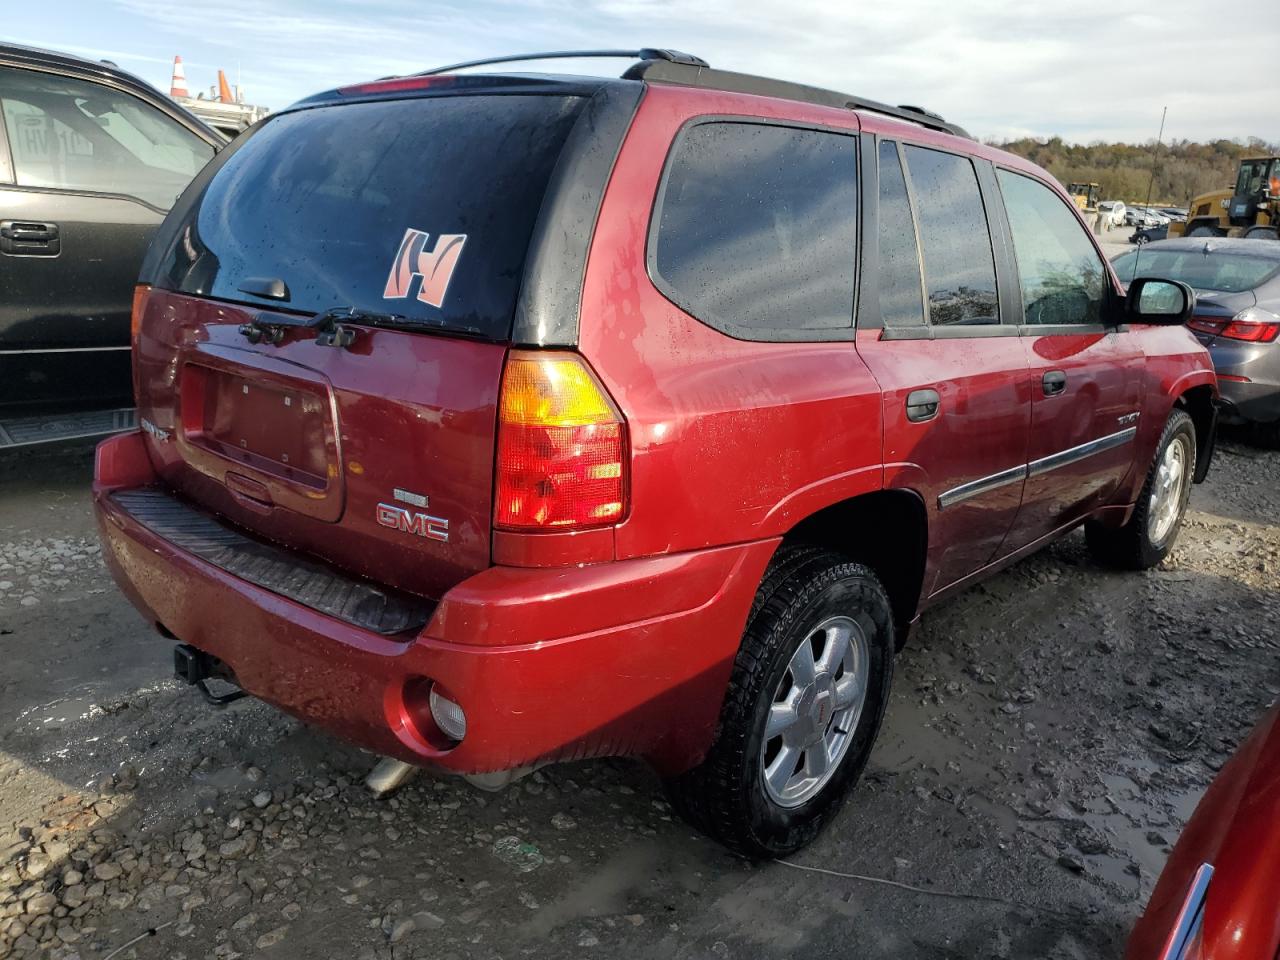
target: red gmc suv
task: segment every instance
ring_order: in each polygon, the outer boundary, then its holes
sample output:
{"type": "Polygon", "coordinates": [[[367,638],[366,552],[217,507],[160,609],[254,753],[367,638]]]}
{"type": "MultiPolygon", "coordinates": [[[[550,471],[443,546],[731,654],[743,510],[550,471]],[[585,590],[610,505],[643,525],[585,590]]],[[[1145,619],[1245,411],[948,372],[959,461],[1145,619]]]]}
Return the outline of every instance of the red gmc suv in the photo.
{"type": "Polygon", "coordinates": [[[180,675],[195,683],[215,677],[381,754],[464,775],[520,770],[551,761],[610,755],[643,756],[667,780],[675,805],[704,831],[749,856],[779,856],[811,840],[865,766],[887,702],[895,652],[924,608],[1082,524],[1099,559],[1130,569],[1158,564],[1174,543],[1191,484],[1207,472],[1214,432],[1217,385],[1207,353],[1182,326],[1195,296],[1181,284],[1142,278],[1124,293],[1066,195],[1047,173],[923,111],[711,68],[690,55],[646,49],[621,78],[460,74],[457,67],[333,90],[269,117],[220,153],[182,196],[152,245],[134,301],[134,375],[141,429],[99,447],[94,495],[107,557],[123,590],[176,649],[180,675]]]}

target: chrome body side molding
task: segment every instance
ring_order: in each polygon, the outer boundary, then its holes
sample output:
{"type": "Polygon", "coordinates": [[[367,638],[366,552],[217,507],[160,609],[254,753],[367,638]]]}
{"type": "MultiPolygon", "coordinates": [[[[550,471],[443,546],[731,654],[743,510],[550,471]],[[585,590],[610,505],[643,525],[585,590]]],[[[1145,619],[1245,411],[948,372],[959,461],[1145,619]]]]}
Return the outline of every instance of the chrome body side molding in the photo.
{"type": "Polygon", "coordinates": [[[1027,466],[1023,464],[964,484],[943,492],[938,498],[938,508],[942,510],[963,501],[1024,479],[1027,473],[1027,466]]]}
{"type": "Polygon", "coordinates": [[[1035,477],[1059,468],[1072,464],[1106,450],[1128,443],[1136,436],[1137,427],[1130,427],[1125,429],[1036,460],[1028,464],[1028,477],[1035,477]]]}
{"type": "Polygon", "coordinates": [[[1075,463],[1109,449],[1131,442],[1136,435],[1137,427],[1131,427],[1058,452],[1023,465],[1016,466],[966,483],[943,492],[938,497],[938,509],[942,510],[976,496],[987,493],[1023,479],[1035,477],[1075,463]]]}

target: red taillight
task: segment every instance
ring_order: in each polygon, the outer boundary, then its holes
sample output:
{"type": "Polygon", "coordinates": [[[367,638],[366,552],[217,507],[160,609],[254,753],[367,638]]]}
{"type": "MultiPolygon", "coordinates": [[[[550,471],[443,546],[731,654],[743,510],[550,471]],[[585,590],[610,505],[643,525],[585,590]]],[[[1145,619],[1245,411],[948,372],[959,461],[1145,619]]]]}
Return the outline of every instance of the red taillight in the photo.
{"type": "Polygon", "coordinates": [[[1225,318],[1217,318],[1194,316],[1187,321],[1187,325],[1192,329],[1215,336],[1219,334],[1227,321],[1225,318]]]}
{"type": "Polygon", "coordinates": [[[583,360],[573,353],[512,352],[506,363],[499,404],[494,525],[507,530],[540,531],[584,528],[618,523],[625,515],[628,472],[625,423],[583,360]]]}
{"type": "Polygon", "coordinates": [[[1275,316],[1269,313],[1251,308],[1231,318],[1194,316],[1188,322],[1188,327],[1210,335],[1248,342],[1267,343],[1275,341],[1280,334],[1280,320],[1266,319],[1275,316]]]}
{"type": "Polygon", "coordinates": [[[131,315],[131,342],[135,350],[138,343],[142,318],[151,289],[149,285],[139,284],[134,287],[131,315]]]}
{"type": "Polygon", "coordinates": [[[1219,335],[1226,338],[1244,341],[1262,343],[1269,343],[1275,341],[1280,332],[1280,323],[1268,323],[1233,321],[1225,326],[1219,335]]]}

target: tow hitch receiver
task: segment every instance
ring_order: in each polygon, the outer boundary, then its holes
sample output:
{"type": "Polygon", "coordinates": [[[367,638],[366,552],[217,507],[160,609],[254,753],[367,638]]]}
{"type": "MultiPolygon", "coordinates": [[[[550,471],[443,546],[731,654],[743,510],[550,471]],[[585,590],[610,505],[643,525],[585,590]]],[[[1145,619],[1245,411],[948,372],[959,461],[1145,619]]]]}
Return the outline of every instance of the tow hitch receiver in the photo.
{"type": "Polygon", "coordinates": [[[228,667],[219,660],[187,644],[177,644],[174,648],[174,676],[189,685],[194,685],[210,704],[221,707],[244,697],[247,693],[234,684],[228,667]],[[215,692],[209,685],[209,680],[216,680],[232,689],[221,693],[215,692]]]}

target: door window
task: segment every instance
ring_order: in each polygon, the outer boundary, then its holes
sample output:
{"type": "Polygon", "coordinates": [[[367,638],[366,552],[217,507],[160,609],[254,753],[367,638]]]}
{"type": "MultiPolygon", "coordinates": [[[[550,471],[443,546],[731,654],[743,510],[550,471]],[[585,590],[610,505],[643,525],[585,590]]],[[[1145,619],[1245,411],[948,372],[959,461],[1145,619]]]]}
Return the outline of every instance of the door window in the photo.
{"type": "Polygon", "coordinates": [[[680,138],[670,161],[653,240],[651,270],[659,287],[676,304],[712,327],[749,339],[778,339],[796,331],[851,327],[856,252],[856,139],[851,135],[766,124],[711,122],[693,126],[680,138]]]}
{"type": "Polygon", "coordinates": [[[884,140],[879,146],[879,274],[877,280],[881,318],[885,327],[919,327],[925,324],[922,294],[919,252],[910,203],[896,143],[884,140]]]}
{"type": "Polygon", "coordinates": [[[128,94],[87,81],[30,71],[0,67],[0,109],[9,140],[16,183],[27,186],[130,195],[162,209],[168,209],[195,174],[213,156],[213,147],[160,111],[128,94]]]}
{"type": "Polygon", "coordinates": [[[1021,286],[1025,323],[1034,325],[1101,324],[1105,287],[1105,267],[1084,228],[1054,191],[1029,177],[1006,170],[998,170],[997,174],[1010,226],[1021,286]]]}
{"type": "Polygon", "coordinates": [[[965,157],[921,147],[907,146],[905,150],[920,233],[930,323],[937,325],[984,325],[1000,323],[992,245],[976,172],[971,161],[965,157]]]}

